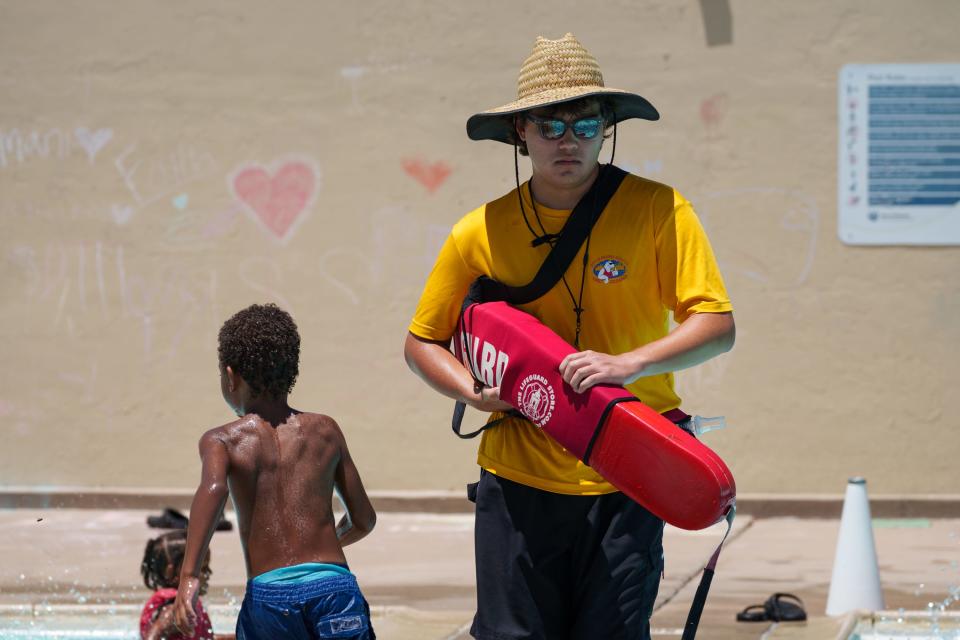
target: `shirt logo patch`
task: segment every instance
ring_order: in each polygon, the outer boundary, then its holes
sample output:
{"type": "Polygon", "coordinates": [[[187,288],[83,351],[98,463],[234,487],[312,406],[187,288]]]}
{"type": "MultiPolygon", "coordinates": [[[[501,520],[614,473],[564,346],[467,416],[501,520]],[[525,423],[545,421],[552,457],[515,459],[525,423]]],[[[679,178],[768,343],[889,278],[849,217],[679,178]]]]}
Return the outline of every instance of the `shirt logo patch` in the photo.
{"type": "Polygon", "coordinates": [[[532,374],[525,377],[521,382],[517,396],[518,404],[523,414],[537,426],[542,428],[551,418],[556,403],[554,390],[546,378],[537,374],[532,374]]]}
{"type": "Polygon", "coordinates": [[[625,279],[627,272],[626,264],[619,258],[615,256],[603,256],[599,261],[594,264],[592,271],[595,279],[603,284],[607,284],[625,279]]]}

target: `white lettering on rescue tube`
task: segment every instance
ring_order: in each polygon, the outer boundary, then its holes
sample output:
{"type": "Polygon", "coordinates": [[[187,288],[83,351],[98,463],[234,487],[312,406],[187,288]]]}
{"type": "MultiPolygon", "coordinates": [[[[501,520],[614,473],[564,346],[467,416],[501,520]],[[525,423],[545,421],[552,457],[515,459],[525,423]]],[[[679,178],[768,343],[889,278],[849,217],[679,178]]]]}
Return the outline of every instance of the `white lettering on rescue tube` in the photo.
{"type": "Polygon", "coordinates": [[[494,366],[496,361],[497,351],[491,344],[485,341],[483,344],[480,367],[480,376],[477,376],[489,387],[494,387],[494,366]]]}
{"type": "Polygon", "coordinates": [[[509,356],[504,352],[500,351],[493,345],[486,341],[481,342],[479,338],[473,336],[467,332],[460,344],[460,358],[465,366],[472,372],[475,377],[489,387],[499,387],[509,362],[509,356]],[[471,353],[467,351],[468,345],[472,346],[471,353]]]}

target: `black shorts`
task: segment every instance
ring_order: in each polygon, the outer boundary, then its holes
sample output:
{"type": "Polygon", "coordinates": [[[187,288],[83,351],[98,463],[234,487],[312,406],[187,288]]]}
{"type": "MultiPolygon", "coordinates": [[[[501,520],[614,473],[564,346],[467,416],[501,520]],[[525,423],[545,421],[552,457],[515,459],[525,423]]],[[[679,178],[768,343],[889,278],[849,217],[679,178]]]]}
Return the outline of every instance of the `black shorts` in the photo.
{"type": "Polygon", "coordinates": [[[471,497],[476,503],[475,540],[478,609],[470,633],[480,640],[650,640],[649,623],[663,568],[662,534],[664,522],[619,492],[592,497],[555,494],[503,479],[483,470],[479,484],[470,486],[471,497]]]}

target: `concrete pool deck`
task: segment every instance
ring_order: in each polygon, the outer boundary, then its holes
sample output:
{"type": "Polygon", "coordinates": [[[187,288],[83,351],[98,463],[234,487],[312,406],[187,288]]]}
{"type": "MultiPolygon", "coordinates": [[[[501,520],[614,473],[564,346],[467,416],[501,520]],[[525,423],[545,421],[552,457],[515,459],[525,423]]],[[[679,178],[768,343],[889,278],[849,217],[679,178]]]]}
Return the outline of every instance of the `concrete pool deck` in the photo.
{"type": "MultiPolygon", "coordinates": [[[[149,594],[140,581],[139,566],[145,542],[160,531],[146,527],[146,517],[158,510],[124,509],[62,509],[8,508],[0,511],[0,626],[15,615],[54,616],[107,604],[125,612],[137,611],[149,594]]],[[[699,638],[724,640],[758,638],[797,640],[834,640],[844,621],[824,614],[839,527],[838,518],[815,518],[738,516],[721,557],[698,633],[699,638]],[[805,623],[736,623],[735,613],[782,590],[802,597],[810,619],[805,623]]],[[[376,529],[370,537],[346,549],[348,558],[371,604],[378,636],[388,640],[466,640],[475,602],[472,556],[472,515],[468,513],[418,513],[381,511],[376,529]]],[[[926,610],[928,602],[941,603],[960,579],[960,514],[955,518],[874,518],[874,531],[886,609],[926,610]]],[[[687,532],[668,527],[665,534],[666,569],[652,622],[654,638],[679,638],[703,565],[723,535],[725,523],[700,532],[687,532]]],[[[216,533],[212,545],[212,580],[206,604],[237,604],[242,598],[245,579],[240,543],[235,531],[216,533]]]]}

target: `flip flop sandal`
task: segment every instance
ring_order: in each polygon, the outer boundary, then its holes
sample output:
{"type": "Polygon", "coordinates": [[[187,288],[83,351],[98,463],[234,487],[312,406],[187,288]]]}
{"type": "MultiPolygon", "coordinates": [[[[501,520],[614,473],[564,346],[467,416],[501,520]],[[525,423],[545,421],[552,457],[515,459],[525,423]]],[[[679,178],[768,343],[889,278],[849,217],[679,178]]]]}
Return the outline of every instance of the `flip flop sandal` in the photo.
{"type": "MultiPolygon", "coordinates": [[[[160,516],[149,516],[147,519],[147,525],[153,528],[170,529],[186,529],[189,521],[187,517],[180,512],[172,508],[166,508],[160,516]]],[[[231,522],[221,515],[221,517],[216,526],[214,531],[231,531],[233,527],[231,522]]]]}
{"type": "Polygon", "coordinates": [[[148,526],[153,528],[168,529],[186,529],[188,522],[188,518],[178,511],[171,508],[165,508],[160,516],[148,516],[147,521],[148,526]]]}
{"type": "Polygon", "coordinates": [[[763,603],[749,606],[736,615],[736,621],[741,622],[764,622],[768,621],[779,622],[804,621],[807,616],[800,598],[792,594],[779,592],[774,594],[763,603]]]}
{"type": "Polygon", "coordinates": [[[807,616],[801,599],[795,595],[787,593],[774,593],[764,604],[764,608],[769,620],[778,622],[805,621],[807,616]]]}
{"type": "Polygon", "coordinates": [[[762,622],[767,620],[764,604],[755,604],[747,607],[736,615],[736,620],[739,622],[762,622]]]}

